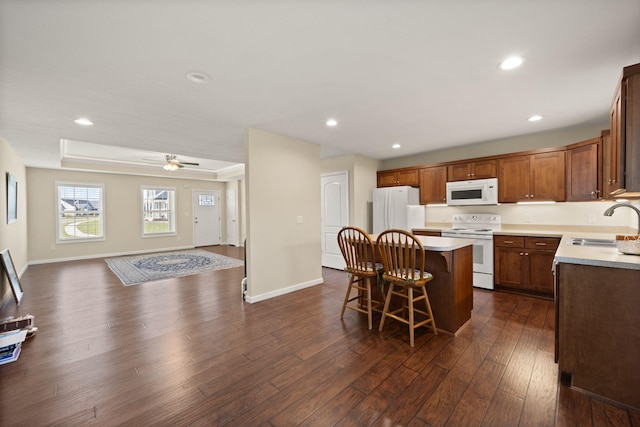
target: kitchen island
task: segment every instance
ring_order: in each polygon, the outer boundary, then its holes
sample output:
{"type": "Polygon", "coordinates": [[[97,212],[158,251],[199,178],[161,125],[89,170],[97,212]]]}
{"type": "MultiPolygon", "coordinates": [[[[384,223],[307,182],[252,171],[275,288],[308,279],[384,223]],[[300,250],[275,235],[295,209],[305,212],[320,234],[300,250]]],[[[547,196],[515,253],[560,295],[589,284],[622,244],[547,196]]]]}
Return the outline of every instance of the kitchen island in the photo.
{"type": "MultiPolygon", "coordinates": [[[[433,274],[434,278],[426,284],[427,291],[438,331],[455,335],[459,330],[471,317],[471,312],[473,308],[473,255],[472,246],[475,240],[471,239],[450,238],[426,236],[417,236],[426,252],[426,270],[433,274]]],[[[371,235],[374,242],[378,235],[371,235]]]]}
{"type": "Polygon", "coordinates": [[[620,254],[615,247],[572,246],[568,243],[572,237],[591,237],[613,239],[614,235],[576,233],[565,234],[556,253],[554,261],[556,280],[556,355],[563,384],[591,393],[633,408],[640,409],[640,367],[637,362],[640,351],[640,309],[640,256],[620,254]]]}

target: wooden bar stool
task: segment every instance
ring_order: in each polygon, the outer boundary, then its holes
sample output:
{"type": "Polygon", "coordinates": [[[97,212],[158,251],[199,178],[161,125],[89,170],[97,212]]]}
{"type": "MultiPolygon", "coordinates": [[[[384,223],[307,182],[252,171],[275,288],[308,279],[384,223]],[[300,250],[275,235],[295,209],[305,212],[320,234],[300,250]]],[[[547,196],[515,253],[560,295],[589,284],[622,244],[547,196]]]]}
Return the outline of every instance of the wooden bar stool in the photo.
{"type": "Polygon", "coordinates": [[[359,228],[350,226],[342,228],[338,234],[338,243],[346,263],[345,271],[349,272],[350,278],[340,317],[342,319],[347,308],[363,313],[368,314],[368,327],[372,330],[372,312],[379,309],[382,305],[381,301],[372,300],[371,290],[372,282],[377,285],[382,265],[375,262],[375,247],[373,242],[366,232],[359,228]],[[356,290],[356,295],[352,296],[352,290],[356,290]]]}
{"type": "Polygon", "coordinates": [[[383,266],[382,280],[389,285],[379,328],[382,332],[385,319],[389,317],[409,325],[410,345],[414,347],[414,329],[430,324],[433,333],[437,335],[437,331],[429,299],[426,291],[425,284],[433,279],[433,275],[425,270],[425,252],[422,244],[416,236],[403,230],[386,230],[378,236],[376,244],[383,266]],[[402,307],[389,312],[390,302],[394,296],[400,297],[402,301],[402,307]],[[414,304],[424,300],[425,310],[417,308],[414,304]],[[416,312],[427,318],[416,322],[415,318],[416,312]],[[420,295],[414,296],[417,291],[420,295]]]}

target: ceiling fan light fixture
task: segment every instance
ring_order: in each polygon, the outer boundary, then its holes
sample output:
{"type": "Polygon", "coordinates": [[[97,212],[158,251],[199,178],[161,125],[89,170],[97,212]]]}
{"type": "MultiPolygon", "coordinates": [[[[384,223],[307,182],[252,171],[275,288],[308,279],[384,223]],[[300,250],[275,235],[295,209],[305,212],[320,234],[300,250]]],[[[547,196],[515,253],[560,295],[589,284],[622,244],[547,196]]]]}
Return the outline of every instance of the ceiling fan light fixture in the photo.
{"type": "Polygon", "coordinates": [[[164,165],[163,164],[163,169],[167,170],[168,171],[174,171],[180,168],[180,167],[178,164],[170,162],[169,162],[164,165]]]}

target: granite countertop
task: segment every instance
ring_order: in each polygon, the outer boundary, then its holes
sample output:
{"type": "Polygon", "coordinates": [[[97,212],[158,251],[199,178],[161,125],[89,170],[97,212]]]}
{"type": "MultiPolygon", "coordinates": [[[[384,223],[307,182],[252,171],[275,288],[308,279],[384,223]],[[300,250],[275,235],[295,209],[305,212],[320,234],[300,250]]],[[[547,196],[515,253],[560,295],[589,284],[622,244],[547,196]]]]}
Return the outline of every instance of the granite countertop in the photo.
{"type": "MultiPolygon", "coordinates": [[[[424,250],[440,252],[451,251],[464,247],[472,245],[475,243],[475,239],[457,238],[452,238],[432,236],[415,236],[422,242],[424,250]]],[[[370,234],[370,236],[374,242],[376,241],[378,234],[370,234]]]]}
{"type": "Polygon", "coordinates": [[[569,242],[572,237],[585,238],[615,239],[615,234],[609,233],[582,233],[573,232],[564,234],[555,255],[554,263],[566,263],[607,267],[640,270],[640,256],[636,255],[626,255],[618,251],[616,247],[606,247],[570,245],[569,242]]]}
{"type": "Polygon", "coordinates": [[[476,241],[474,239],[458,238],[453,238],[430,236],[417,236],[422,243],[425,250],[434,251],[451,251],[467,246],[473,245],[476,241]]]}
{"type": "MultiPolygon", "coordinates": [[[[495,231],[494,235],[518,235],[562,238],[555,255],[554,263],[567,263],[608,267],[640,270],[640,256],[619,253],[616,247],[579,246],[567,244],[571,238],[584,238],[615,239],[616,234],[635,234],[636,230],[625,227],[572,226],[539,225],[527,224],[502,224],[500,230],[495,231]]],[[[438,231],[451,227],[451,223],[428,223],[425,227],[415,228],[413,230],[438,231]]]]}

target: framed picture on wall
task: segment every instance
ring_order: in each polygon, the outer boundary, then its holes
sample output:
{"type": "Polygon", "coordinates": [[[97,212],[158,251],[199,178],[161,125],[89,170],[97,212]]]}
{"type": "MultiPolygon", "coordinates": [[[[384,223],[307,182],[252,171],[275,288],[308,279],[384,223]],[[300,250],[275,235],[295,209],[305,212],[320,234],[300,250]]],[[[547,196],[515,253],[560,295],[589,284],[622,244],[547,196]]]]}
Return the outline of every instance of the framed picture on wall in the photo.
{"type": "Polygon", "coordinates": [[[7,224],[15,223],[17,220],[17,197],[18,191],[17,186],[17,182],[14,176],[8,172],[6,173],[7,191],[7,224]]]}
{"type": "Polygon", "coordinates": [[[13,293],[15,302],[19,305],[23,296],[23,292],[12,258],[8,249],[0,250],[0,265],[4,271],[9,282],[13,293]]]}

